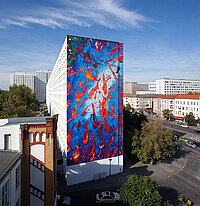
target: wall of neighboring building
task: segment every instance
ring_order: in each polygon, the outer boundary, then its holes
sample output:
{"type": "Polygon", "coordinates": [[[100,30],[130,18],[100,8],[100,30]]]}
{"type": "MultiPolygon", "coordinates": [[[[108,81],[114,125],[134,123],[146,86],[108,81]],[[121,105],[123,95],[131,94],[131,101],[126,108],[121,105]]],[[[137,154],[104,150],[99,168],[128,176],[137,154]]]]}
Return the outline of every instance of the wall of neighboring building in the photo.
{"type": "Polygon", "coordinates": [[[2,180],[0,180],[0,205],[5,205],[6,205],[5,203],[3,204],[2,201],[2,190],[4,190],[4,194],[7,193],[8,203],[9,205],[14,206],[18,203],[20,203],[21,206],[21,158],[19,158],[19,159],[13,166],[12,165],[10,170],[2,180]],[[16,176],[16,174],[19,174],[19,180],[16,176]],[[19,173],[17,172],[16,171],[16,170],[20,172],[19,173]],[[19,181],[16,181],[16,177],[17,179],[19,181]]]}

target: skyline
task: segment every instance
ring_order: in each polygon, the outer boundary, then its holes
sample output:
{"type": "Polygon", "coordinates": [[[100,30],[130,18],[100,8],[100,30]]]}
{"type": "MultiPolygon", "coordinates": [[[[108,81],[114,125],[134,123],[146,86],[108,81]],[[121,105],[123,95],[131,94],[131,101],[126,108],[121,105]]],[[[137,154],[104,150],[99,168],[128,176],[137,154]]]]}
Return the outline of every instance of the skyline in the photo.
{"type": "Polygon", "coordinates": [[[124,43],[124,82],[129,81],[135,81],[139,83],[147,83],[161,78],[186,79],[200,79],[200,44],[199,40],[200,34],[200,2],[185,0],[180,1],[176,0],[168,0],[164,2],[157,0],[127,0],[125,3],[121,0],[98,0],[96,1],[90,0],[86,3],[80,0],[75,2],[71,0],[66,1],[60,0],[55,2],[50,0],[33,1],[18,0],[14,2],[10,1],[3,1],[0,6],[1,11],[0,18],[0,89],[8,89],[9,83],[9,74],[16,72],[36,73],[34,72],[41,69],[47,69],[52,70],[56,59],[65,38],[67,34],[72,35],[103,39],[120,42],[124,43]]]}

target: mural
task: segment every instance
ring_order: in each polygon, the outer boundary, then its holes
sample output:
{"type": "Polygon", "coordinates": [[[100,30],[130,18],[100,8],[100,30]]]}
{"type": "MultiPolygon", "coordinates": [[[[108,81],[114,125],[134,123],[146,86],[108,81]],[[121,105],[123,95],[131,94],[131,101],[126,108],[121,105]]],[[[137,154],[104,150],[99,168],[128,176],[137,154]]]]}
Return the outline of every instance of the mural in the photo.
{"type": "Polygon", "coordinates": [[[72,36],[68,36],[67,43],[67,125],[67,144],[68,142],[67,155],[68,165],[72,165],[116,156],[123,154],[123,44],[115,42],[106,41],[72,36]]]}

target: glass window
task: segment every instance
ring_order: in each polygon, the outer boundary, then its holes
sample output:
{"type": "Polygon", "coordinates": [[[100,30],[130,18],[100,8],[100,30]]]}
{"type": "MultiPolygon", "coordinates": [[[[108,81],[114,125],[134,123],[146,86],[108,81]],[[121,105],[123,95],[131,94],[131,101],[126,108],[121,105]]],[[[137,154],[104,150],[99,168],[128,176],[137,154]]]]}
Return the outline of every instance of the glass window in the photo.
{"type": "Polygon", "coordinates": [[[35,133],[36,142],[39,142],[39,133],[35,133]]]}
{"type": "Polygon", "coordinates": [[[29,142],[32,143],[33,141],[33,133],[29,133],[29,142]]]}
{"type": "Polygon", "coordinates": [[[11,138],[11,134],[7,134],[5,135],[4,136],[4,150],[10,150],[10,144],[11,138]]]}
{"type": "Polygon", "coordinates": [[[48,137],[48,144],[51,145],[51,134],[49,132],[48,137]]]}
{"type": "Polygon", "coordinates": [[[42,140],[42,142],[45,142],[46,136],[46,134],[44,133],[41,134],[42,140]]]}
{"type": "Polygon", "coordinates": [[[16,190],[19,186],[21,181],[20,180],[20,164],[16,169],[16,173],[15,171],[16,175],[16,190]]]}
{"type": "Polygon", "coordinates": [[[8,185],[9,181],[8,181],[3,185],[2,190],[0,196],[1,194],[0,199],[0,205],[5,206],[9,205],[9,198],[8,194],[9,188],[9,183],[8,185]]]}

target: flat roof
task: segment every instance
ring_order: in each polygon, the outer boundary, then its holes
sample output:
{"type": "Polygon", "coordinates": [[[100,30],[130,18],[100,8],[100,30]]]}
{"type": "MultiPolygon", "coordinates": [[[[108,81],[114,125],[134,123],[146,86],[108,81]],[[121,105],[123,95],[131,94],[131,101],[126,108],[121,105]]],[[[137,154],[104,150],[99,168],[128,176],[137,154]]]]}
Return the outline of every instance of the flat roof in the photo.
{"type": "Polygon", "coordinates": [[[21,156],[21,153],[16,152],[12,151],[0,150],[0,182],[4,177],[11,169],[17,162],[21,156]]]}
{"type": "Polygon", "coordinates": [[[53,116],[46,116],[42,117],[28,117],[16,118],[0,119],[0,126],[6,125],[9,124],[32,124],[36,123],[39,124],[46,123],[46,119],[53,118],[53,116]]]}

